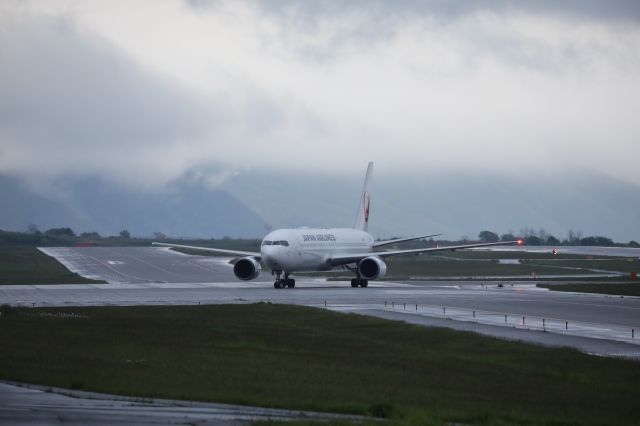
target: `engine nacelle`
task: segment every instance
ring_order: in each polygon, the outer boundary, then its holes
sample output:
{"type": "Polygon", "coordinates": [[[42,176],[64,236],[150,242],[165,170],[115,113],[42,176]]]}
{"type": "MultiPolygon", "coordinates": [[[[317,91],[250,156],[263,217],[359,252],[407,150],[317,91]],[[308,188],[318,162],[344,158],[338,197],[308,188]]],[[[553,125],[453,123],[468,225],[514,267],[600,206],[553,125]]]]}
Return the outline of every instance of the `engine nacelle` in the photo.
{"type": "Polygon", "coordinates": [[[360,261],[359,266],[359,272],[362,277],[368,280],[373,280],[383,278],[386,273],[387,268],[386,263],[379,257],[375,256],[371,256],[365,258],[360,261]]]}
{"type": "Polygon", "coordinates": [[[256,278],[259,274],[261,269],[261,265],[255,258],[251,257],[243,257],[234,263],[233,271],[236,277],[241,280],[251,280],[256,278]]]}

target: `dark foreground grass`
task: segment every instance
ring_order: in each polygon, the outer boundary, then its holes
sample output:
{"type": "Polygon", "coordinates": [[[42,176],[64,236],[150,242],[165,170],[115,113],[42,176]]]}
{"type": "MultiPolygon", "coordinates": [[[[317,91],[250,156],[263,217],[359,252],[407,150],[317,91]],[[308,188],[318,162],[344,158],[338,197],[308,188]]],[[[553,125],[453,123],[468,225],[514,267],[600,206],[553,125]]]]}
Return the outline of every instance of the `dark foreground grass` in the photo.
{"type": "Polygon", "coordinates": [[[547,288],[551,290],[558,291],[572,292],[591,293],[616,295],[635,296],[640,296],[640,281],[635,283],[606,284],[584,283],[558,284],[537,284],[538,287],[547,288]]]}
{"type": "Polygon", "coordinates": [[[640,363],[588,356],[570,349],[549,349],[445,329],[419,327],[397,322],[295,306],[261,304],[177,307],[4,308],[0,320],[0,378],[18,381],[136,396],[187,399],[376,415],[405,423],[538,424],[636,424],[640,418],[640,363]]]}
{"type": "Polygon", "coordinates": [[[46,255],[34,247],[0,247],[0,285],[5,284],[55,284],[68,283],[72,284],[83,283],[100,283],[105,281],[100,281],[90,280],[70,271],[63,265],[55,259],[46,255]]]}

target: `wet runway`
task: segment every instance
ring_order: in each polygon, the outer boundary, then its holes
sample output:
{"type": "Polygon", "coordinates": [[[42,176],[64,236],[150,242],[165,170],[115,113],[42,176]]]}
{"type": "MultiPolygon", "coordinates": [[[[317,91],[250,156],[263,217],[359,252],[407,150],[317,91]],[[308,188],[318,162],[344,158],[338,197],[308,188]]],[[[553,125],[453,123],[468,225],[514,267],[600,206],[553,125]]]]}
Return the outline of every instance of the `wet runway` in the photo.
{"type": "Polygon", "coordinates": [[[322,413],[211,403],[145,398],[135,398],[34,385],[18,385],[7,382],[0,382],[0,424],[29,424],[33,425],[72,424],[113,425],[194,424],[203,425],[207,424],[226,425],[247,424],[258,421],[273,421],[312,420],[319,421],[336,420],[357,420],[361,417],[326,413],[322,413]]]}
{"type": "Polygon", "coordinates": [[[487,247],[480,249],[471,249],[474,250],[502,251],[523,251],[531,253],[551,253],[552,249],[557,249],[559,253],[577,255],[606,256],[624,257],[633,258],[640,258],[640,248],[624,247],[611,247],[589,246],[525,246],[511,247],[505,246],[503,247],[487,247]]]}
{"type": "Polygon", "coordinates": [[[420,324],[464,329],[500,337],[554,346],[571,346],[589,353],[640,357],[640,306],[640,298],[557,292],[540,289],[529,283],[504,281],[488,281],[481,284],[467,281],[371,282],[369,288],[351,288],[347,282],[328,282],[323,279],[297,278],[296,289],[273,289],[270,275],[262,274],[257,281],[243,282],[234,279],[228,259],[184,255],[162,248],[57,248],[46,250],[74,271],[93,278],[109,280],[111,284],[0,286],[0,303],[25,306],[74,306],[171,304],[176,305],[268,302],[306,305],[395,319],[420,324]]]}
{"type": "MultiPolygon", "coordinates": [[[[312,306],[340,312],[351,312],[426,326],[446,327],[508,339],[558,347],[568,346],[592,354],[640,359],[640,316],[640,298],[557,292],[536,288],[534,284],[507,280],[475,282],[463,281],[371,282],[368,288],[351,288],[348,282],[328,282],[323,279],[297,278],[296,289],[274,289],[270,275],[263,274],[257,281],[242,282],[235,279],[228,258],[189,256],[161,248],[48,248],[42,250],[55,257],[73,271],[90,278],[108,281],[108,284],[52,285],[0,285],[0,303],[21,306],[54,307],[121,305],[186,305],[269,302],[312,306]]],[[[334,415],[184,401],[146,400],[68,390],[50,390],[43,386],[22,387],[0,382],[0,424],[48,424],[62,422],[84,424],[245,424],[260,420],[331,419],[334,415]]]]}
{"type": "Polygon", "coordinates": [[[190,282],[211,282],[230,281],[235,279],[232,270],[229,266],[229,258],[188,255],[174,251],[167,248],[153,247],[85,247],[81,248],[67,247],[56,247],[54,248],[39,248],[42,252],[56,258],[70,270],[89,279],[104,280],[110,283],[126,283],[171,282],[177,283],[190,282]]]}

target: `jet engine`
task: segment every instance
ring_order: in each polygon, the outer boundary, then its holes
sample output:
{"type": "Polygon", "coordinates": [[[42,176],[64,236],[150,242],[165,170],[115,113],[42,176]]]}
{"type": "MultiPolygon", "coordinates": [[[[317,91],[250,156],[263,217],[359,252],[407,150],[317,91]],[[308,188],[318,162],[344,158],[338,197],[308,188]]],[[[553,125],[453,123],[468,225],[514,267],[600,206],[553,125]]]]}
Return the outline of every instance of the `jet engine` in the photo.
{"type": "Polygon", "coordinates": [[[234,263],[233,271],[236,277],[241,280],[251,280],[256,278],[259,274],[261,267],[260,263],[256,259],[252,257],[243,257],[234,263]]]}
{"type": "Polygon", "coordinates": [[[375,256],[371,256],[365,258],[360,261],[359,266],[359,272],[362,277],[368,280],[373,280],[383,278],[386,273],[387,268],[386,263],[379,257],[375,256]]]}

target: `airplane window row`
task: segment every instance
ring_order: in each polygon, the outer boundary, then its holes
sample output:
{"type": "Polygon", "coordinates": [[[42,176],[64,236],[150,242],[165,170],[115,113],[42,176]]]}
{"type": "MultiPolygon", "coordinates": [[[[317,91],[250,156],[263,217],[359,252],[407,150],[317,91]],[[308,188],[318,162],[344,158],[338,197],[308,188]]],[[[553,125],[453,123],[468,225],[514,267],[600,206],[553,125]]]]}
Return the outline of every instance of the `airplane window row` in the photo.
{"type": "Polygon", "coordinates": [[[283,241],[285,240],[279,241],[272,241],[264,240],[262,244],[263,246],[268,245],[276,245],[289,246],[289,245],[288,241],[283,241]]]}

